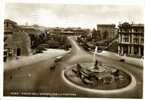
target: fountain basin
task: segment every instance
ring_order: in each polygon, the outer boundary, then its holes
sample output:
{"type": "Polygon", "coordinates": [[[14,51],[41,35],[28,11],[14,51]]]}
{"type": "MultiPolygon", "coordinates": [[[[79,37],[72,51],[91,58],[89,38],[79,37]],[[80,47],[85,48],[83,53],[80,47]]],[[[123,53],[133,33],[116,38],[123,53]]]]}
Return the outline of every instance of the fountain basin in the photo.
{"type": "Polygon", "coordinates": [[[87,88],[91,89],[104,90],[114,90],[126,87],[130,84],[132,79],[130,75],[127,73],[121,70],[111,66],[106,66],[108,65],[102,64],[103,65],[99,66],[98,65],[99,69],[95,69],[91,66],[93,66],[93,63],[82,63],[80,64],[81,68],[78,72],[77,66],[76,64],[71,66],[71,67],[65,70],[64,73],[64,77],[69,81],[77,85],[87,88]]]}

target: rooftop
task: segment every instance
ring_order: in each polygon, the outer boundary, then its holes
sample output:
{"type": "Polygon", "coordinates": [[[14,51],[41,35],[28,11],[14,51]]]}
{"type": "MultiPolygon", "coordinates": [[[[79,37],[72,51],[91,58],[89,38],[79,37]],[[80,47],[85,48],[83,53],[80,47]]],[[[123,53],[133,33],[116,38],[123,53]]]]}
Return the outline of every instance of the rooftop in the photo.
{"type": "Polygon", "coordinates": [[[17,24],[17,23],[9,19],[5,19],[4,22],[9,22],[10,23],[17,24]]]}
{"type": "Polygon", "coordinates": [[[97,28],[98,26],[101,27],[99,26],[104,27],[115,27],[115,24],[97,24],[97,28]]]}
{"type": "Polygon", "coordinates": [[[137,24],[131,23],[131,24],[127,22],[124,22],[124,23],[117,25],[120,27],[144,27],[144,24],[137,24]]]}

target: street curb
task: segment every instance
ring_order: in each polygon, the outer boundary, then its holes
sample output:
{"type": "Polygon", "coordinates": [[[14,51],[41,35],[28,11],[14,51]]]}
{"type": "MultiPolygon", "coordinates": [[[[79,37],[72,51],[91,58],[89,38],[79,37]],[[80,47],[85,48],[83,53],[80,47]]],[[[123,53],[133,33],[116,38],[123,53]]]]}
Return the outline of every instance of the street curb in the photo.
{"type": "Polygon", "coordinates": [[[131,83],[127,86],[123,88],[119,89],[109,90],[99,90],[87,88],[77,85],[72,82],[71,82],[67,79],[66,78],[64,74],[65,70],[63,70],[61,74],[61,75],[63,79],[67,84],[79,89],[83,91],[95,93],[100,94],[113,94],[111,93],[115,94],[123,92],[130,90],[133,90],[131,89],[135,88],[136,84],[136,79],[135,78],[131,73],[127,72],[131,77],[131,83]]]}
{"type": "MultiPolygon", "coordinates": [[[[98,55],[102,56],[115,60],[120,61],[118,60],[124,59],[126,63],[131,64],[136,66],[140,66],[138,67],[143,68],[143,63],[142,59],[138,59],[129,57],[116,55],[114,53],[110,53],[115,57],[112,57],[108,56],[103,53],[99,53],[95,54],[98,55]]],[[[88,52],[92,54],[94,53],[92,52],[88,52]]]]}
{"type": "Polygon", "coordinates": [[[34,54],[32,58],[32,56],[28,56],[21,59],[11,61],[7,63],[4,63],[4,71],[5,71],[18,68],[19,67],[30,65],[34,63],[40,62],[44,60],[55,58],[55,57],[63,55],[63,56],[67,54],[66,50],[65,52],[64,50],[63,53],[59,53],[52,56],[49,56],[49,53],[43,53],[35,55],[34,54]]]}

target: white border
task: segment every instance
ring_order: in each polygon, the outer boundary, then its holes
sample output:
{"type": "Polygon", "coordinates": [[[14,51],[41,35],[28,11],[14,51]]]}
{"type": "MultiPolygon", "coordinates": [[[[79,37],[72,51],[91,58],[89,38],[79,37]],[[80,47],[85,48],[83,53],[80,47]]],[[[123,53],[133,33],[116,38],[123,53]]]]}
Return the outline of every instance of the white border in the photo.
{"type": "Polygon", "coordinates": [[[0,66],[1,64],[0,69],[0,99],[3,95],[3,32],[4,28],[3,30],[3,25],[4,11],[4,0],[0,0],[0,8],[1,6],[0,13],[0,66]]]}
{"type": "Polygon", "coordinates": [[[139,4],[140,5],[144,5],[145,1],[143,0],[6,0],[6,2],[13,3],[17,2],[24,3],[50,3],[65,4],[94,4],[92,5],[97,4],[104,4],[102,5],[106,4],[110,4],[113,5],[111,4],[115,5],[113,4],[118,5],[135,5],[139,4]]]}
{"type": "MultiPolygon", "coordinates": [[[[4,2],[9,3],[17,3],[15,2],[24,3],[50,3],[65,4],[90,4],[95,5],[93,4],[98,4],[107,5],[105,4],[112,5],[143,5],[145,4],[145,0],[0,0],[0,8],[1,6],[0,11],[0,52],[1,50],[0,55],[0,60],[1,64],[0,69],[0,99],[2,98],[4,100],[30,100],[30,99],[34,100],[38,99],[36,100],[48,100],[48,97],[44,98],[46,97],[41,98],[37,97],[30,97],[32,98],[26,97],[20,97],[16,98],[8,97],[2,97],[3,95],[3,51],[2,53],[3,49],[3,24],[4,8],[4,2]]],[[[55,100],[60,99],[61,98],[54,98],[49,98],[49,100],[51,99],[55,100]]],[[[103,100],[108,100],[108,98],[104,98],[103,100]]],[[[71,98],[71,100],[77,99],[75,98],[71,98]]],[[[90,98],[95,100],[97,99],[95,98],[90,98]]],[[[61,99],[69,99],[67,98],[62,98],[61,99]]],[[[143,93],[143,95],[144,97],[145,93],[143,93]]],[[[84,99],[87,100],[87,99],[88,98],[84,99]]],[[[83,98],[78,98],[81,99],[83,98]]],[[[100,99],[99,97],[98,99],[100,99]]],[[[116,97],[115,99],[117,99],[116,97]]]]}

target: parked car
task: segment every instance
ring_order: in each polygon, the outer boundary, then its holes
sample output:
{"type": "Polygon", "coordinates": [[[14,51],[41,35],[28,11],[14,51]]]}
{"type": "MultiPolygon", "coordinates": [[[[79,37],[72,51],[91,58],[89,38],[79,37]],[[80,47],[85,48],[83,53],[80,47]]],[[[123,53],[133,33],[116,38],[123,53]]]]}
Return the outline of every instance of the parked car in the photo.
{"type": "Polygon", "coordinates": [[[125,60],[124,59],[120,59],[120,62],[125,62],[125,60]]]}

